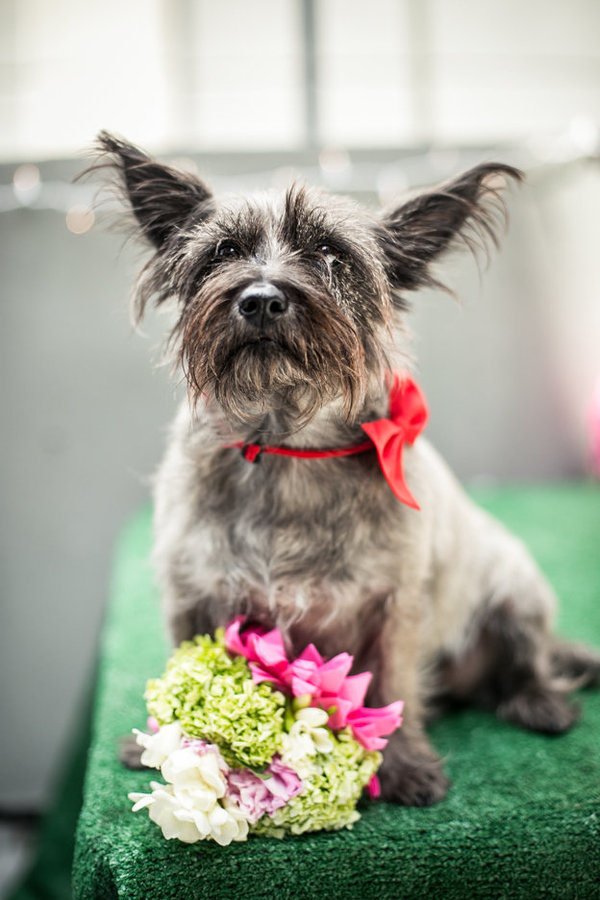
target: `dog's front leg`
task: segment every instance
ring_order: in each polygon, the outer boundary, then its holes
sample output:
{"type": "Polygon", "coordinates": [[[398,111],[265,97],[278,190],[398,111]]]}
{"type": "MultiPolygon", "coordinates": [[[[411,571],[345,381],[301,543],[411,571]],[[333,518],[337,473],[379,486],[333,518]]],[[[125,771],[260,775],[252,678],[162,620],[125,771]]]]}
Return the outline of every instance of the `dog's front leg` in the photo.
{"type": "MultiPolygon", "coordinates": [[[[173,646],[177,647],[184,641],[192,640],[196,635],[213,634],[216,628],[227,624],[240,610],[225,599],[218,583],[208,583],[204,585],[195,584],[173,572],[163,580],[162,589],[163,596],[162,600],[163,614],[167,626],[168,636],[173,646]]],[[[238,606],[243,606],[241,599],[238,606]]]]}
{"type": "Polygon", "coordinates": [[[390,598],[379,641],[380,651],[378,670],[369,694],[369,703],[378,706],[400,699],[404,700],[403,725],[391,737],[384,751],[384,760],[379,774],[383,799],[411,806],[427,806],[437,802],[443,798],[449,786],[440,760],[430,746],[424,731],[422,702],[424,690],[420,656],[422,620],[422,595],[420,591],[400,592],[390,598]]]}

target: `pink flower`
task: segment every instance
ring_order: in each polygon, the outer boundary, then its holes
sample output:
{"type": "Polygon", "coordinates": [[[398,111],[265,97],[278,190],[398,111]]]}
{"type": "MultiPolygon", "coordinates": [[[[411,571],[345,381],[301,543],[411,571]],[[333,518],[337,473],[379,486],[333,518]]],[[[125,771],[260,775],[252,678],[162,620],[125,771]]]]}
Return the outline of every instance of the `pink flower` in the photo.
{"type": "Polygon", "coordinates": [[[266,783],[271,793],[278,797],[284,798],[285,802],[301,792],[303,784],[295,771],[283,763],[277,753],[266,769],[270,776],[265,783],[266,783]]]}
{"type": "MultiPolygon", "coordinates": [[[[325,662],[314,646],[310,644],[297,659],[291,663],[292,677],[292,690],[295,697],[309,694],[315,699],[340,698],[344,685],[353,662],[353,657],[346,653],[340,654],[325,662]]],[[[333,703],[318,703],[323,708],[328,709],[333,703]]]]}
{"type": "Polygon", "coordinates": [[[258,685],[262,681],[270,681],[278,688],[287,692],[290,668],[285,652],[282,636],[278,629],[274,629],[268,632],[261,628],[250,628],[240,635],[241,628],[246,618],[240,615],[234,619],[225,632],[225,645],[228,651],[241,655],[249,660],[254,683],[258,685]]]}
{"type": "Polygon", "coordinates": [[[368,750],[379,750],[386,746],[385,735],[391,734],[401,723],[402,701],[397,701],[382,708],[369,708],[362,705],[372,676],[370,672],[348,675],[354,659],[350,654],[343,652],[329,660],[324,660],[314,645],[310,643],[299,656],[290,663],[287,658],[282,636],[278,629],[267,631],[254,627],[241,631],[246,617],[238,616],[225,631],[225,644],[228,651],[239,654],[248,659],[254,682],[269,681],[283,691],[295,697],[310,695],[310,705],[332,711],[328,721],[329,727],[334,731],[349,726],[357,740],[368,750]]]}
{"type": "Polygon", "coordinates": [[[328,726],[335,731],[348,725],[348,717],[351,712],[361,706],[371,679],[371,673],[367,672],[352,676],[348,675],[353,662],[353,657],[347,653],[340,654],[325,662],[312,643],[291,665],[292,675],[292,691],[294,696],[311,695],[311,704],[329,710],[335,707],[328,721],[328,726]]]}
{"type": "Polygon", "coordinates": [[[284,765],[276,754],[265,770],[265,777],[261,778],[248,769],[232,769],[227,776],[227,795],[244,814],[250,823],[254,823],[265,814],[271,815],[278,809],[282,807],[302,790],[303,782],[292,769],[284,765]]]}
{"type": "Polygon", "coordinates": [[[399,727],[402,722],[401,714],[404,706],[403,701],[396,701],[385,707],[375,708],[361,707],[350,712],[347,719],[347,723],[351,728],[356,739],[368,750],[381,750],[386,746],[387,740],[382,736],[390,734],[399,727]]]}
{"type": "Polygon", "coordinates": [[[366,789],[370,799],[374,800],[380,797],[381,793],[381,786],[380,781],[377,774],[373,774],[370,779],[367,785],[366,789]]]}

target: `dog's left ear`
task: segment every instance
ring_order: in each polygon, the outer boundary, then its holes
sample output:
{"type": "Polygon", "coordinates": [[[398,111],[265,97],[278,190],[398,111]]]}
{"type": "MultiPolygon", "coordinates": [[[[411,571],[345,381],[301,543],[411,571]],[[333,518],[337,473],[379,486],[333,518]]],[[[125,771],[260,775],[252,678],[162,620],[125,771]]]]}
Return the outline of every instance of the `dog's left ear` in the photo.
{"type": "Polygon", "coordinates": [[[429,265],[460,237],[472,249],[485,246],[489,240],[496,246],[499,227],[504,219],[504,206],[500,195],[509,180],[522,181],[523,175],[518,169],[499,163],[477,165],[457,178],[416,196],[381,216],[378,238],[384,252],[387,272],[392,287],[398,290],[412,290],[425,286],[440,285],[429,273],[429,265]]]}

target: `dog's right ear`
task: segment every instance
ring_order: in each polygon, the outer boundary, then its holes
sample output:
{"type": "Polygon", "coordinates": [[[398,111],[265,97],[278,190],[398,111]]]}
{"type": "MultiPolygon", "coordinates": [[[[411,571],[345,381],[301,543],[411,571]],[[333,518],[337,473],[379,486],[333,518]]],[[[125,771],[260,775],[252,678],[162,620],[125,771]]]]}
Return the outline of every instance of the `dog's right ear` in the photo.
{"type": "Polygon", "coordinates": [[[98,148],[104,160],[91,169],[103,168],[107,166],[115,168],[120,176],[120,182],[144,235],[159,252],[165,246],[172,234],[181,229],[194,213],[201,218],[209,214],[212,207],[212,194],[202,181],[194,176],[158,162],[147,155],[142,150],[103,130],[98,136],[98,148]]]}

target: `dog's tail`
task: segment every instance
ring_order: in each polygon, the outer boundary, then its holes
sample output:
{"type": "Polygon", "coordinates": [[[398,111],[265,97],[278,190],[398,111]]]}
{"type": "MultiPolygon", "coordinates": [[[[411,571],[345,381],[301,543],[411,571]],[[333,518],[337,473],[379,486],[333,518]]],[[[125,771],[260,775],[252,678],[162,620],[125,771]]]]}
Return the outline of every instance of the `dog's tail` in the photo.
{"type": "Polygon", "coordinates": [[[584,645],[555,639],[552,645],[550,653],[550,662],[553,679],[557,688],[561,690],[568,691],[590,686],[597,686],[600,682],[600,653],[584,645]]]}

